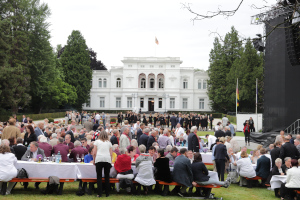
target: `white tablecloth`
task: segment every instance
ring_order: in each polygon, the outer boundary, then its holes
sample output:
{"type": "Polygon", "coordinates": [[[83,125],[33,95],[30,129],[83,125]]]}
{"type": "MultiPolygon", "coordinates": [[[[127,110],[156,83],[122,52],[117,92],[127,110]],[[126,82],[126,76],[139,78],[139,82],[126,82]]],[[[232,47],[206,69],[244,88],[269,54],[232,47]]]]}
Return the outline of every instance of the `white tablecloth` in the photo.
{"type": "Polygon", "coordinates": [[[77,173],[78,169],[75,163],[59,163],[47,162],[43,163],[23,161],[17,161],[16,169],[24,168],[27,172],[29,177],[47,178],[50,176],[56,176],[60,178],[69,179],[76,179],[77,177],[77,173]]]}
{"type": "Polygon", "coordinates": [[[279,188],[280,188],[282,183],[286,183],[287,176],[285,175],[273,175],[270,181],[270,184],[272,189],[279,188]]]}
{"type": "Polygon", "coordinates": [[[212,152],[209,152],[205,153],[201,153],[202,158],[202,162],[206,164],[213,164],[212,159],[212,152]]]}

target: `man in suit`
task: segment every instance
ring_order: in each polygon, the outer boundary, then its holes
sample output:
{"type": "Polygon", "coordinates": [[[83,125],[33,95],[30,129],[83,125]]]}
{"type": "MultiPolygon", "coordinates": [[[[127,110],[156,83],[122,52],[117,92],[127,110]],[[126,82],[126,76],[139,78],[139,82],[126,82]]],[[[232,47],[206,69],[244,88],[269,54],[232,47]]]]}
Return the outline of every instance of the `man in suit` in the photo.
{"type": "Polygon", "coordinates": [[[64,144],[68,146],[69,150],[72,150],[74,147],[74,143],[71,142],[71,136],[70,135],[66,135],[65,137],[65,141],[64,144]]]}
{"type": "Polygon", "coordinates": [[[293,159],[298,159],[299,157],[299,153],[297,149],[294,145],[290,143],[290,138],[287,136],[285,136],[285,142],[282,146],[280,150],[280,154],[279,156],[283,161],[285,157],[291,157],[293,159]]]}
{"type": "Polygon", "coordinates": [[[37,138],[37,142],[38,140],[38,136],[40,135],[44,135],[43,131],[42,130],[44,127],[44,123],[43,122],[39,122],[37,127],[35,129],[35,134],[37,138]]]}
{"type": "MultiPolygon", "coordinates": [[[[271,167],[270,165],[271,163],[269,158],[265,156],[266,150],[263,148],[261,148],[260,151],[261,157],[257,160],[256,175],[264,179],[267,179],[269,175],[271,167]]],[[[262,185],[264,185],[263,183],[262,181],[262,185]]]]}
{"type": "Polygon", "coordinates": [[[22,143],[23,143],[22,138],[18,137],[20,138],[17,138],[17,145],[16,145],[12,147],[14,149],[15,155],[19,161],[20,159],[21,161],[22,156],[24,155],[27,150],[27,146],[26,148],[22,143]]]}
{"type": "Polygon", "coordinates": [[[279,159],[280,151],[282,145],[281,141],[277,141],[275,144],[274,150],[273,148],[270,153],[272,162],[272,166],[275,166],[275,161],[278,157],[279,159]]]}
{"type": "Polygon", "coordinates": [[[172,117],[170,118],[171,126],[171,130],[176,127],[177,119],[175,116],[175,113],[172,113],[172,117]]]}
{"type": "Polygon", "coordinates": [[[82,158],[82,154],[86,155],[87,153],[88,155],[88,150],[83,148],[81,145],[81,142],[77,140],[74,144],[75,148],[72,149],[70,154],[69,157],[69,158],[73,158],[73,162],[78,162],[77,159],[77,155],[81,158],[82,158]]]}
{"type": "Polygon", "coordinates": [[[34,162],[38,161],[37,155],[41,154],[43,158],[45,157],[44,150],[43,150],[39,148],[39,144],[36,142],[34,141],[30,143],[30,149],[27,150],[22,157],[21,160],[26,161],[36,161],[34,162]]]}
{"type": "Polygon", "coordinates": [[[148,138],[147,142],[146,151],[148,151],[150,147],[151,147],[154,142],[156,142],[156,136],[157,132],[154,130],[150,132],[150,136],[148,138]]]}
{"type": "Polygon", "coordinates": [[[1,138],[2,140],[5,139],[10,139],[12,137],[17,138],[21,136],[21,134],[20,129],[16,127],[16,120],[14,118],[10,118],[9,121],[9,125],[4,128],[3,131],[1,138]]]}
{"type": "Polygon", "coordinates": [[[225,140],[224,142],[223,138],[219,141],[221,142],[217,145],[216,146],[214,152],[215,161],[218,174],[219,179],[221,179],[221,181],[224,181],[225,163],[226,159],[229,160],[229,155],[228,157],[226,146],[224,144],[225,140]]]}
{"type": "Polygon", "coordinates": [[[119,131],[116,129],[115,128],[112,132],[113,134],[110,139],[110,141],[112,144],[112,145],[116,144],[119,145],[119,131]]]}
{"type": "Polygon", "coordinates": [[[98,129],[100,125],[98,121],[96,121],[96,122],[93,126],[92,130],[95,131],[98,129]]]}
{"type": "Polygon", "coordinates": [[[69,131],[66,132],[66,135],[70,135],[71,137],[71,142],[74,143],[75,141],[74,132],[75,134],[76,129],[75,125],[73,126],[71,126],[69,131]]]}
{"type": "Polygon", "coordinates": [[[139,143],[140,136],[144,133],[142,132],[145,127],[144,123],[141,123],[139,128],[138,129],[136,135],[137,133],[137,142],[139,143]]]}
{"type": "Polygon", "coordinates": [[[40,138],[39,147],[39,148],[44,150],[44,153],[46,157],[50,157],[51,155],[52,150],[52,146],[47,142],[47,138],[43,136],[40,138]]]}
{"type": "Polygon", "coordinates": [[[225,133],[220,129],[215,132],[215,136],[216,138],[225,137],[225,133]]]}
{"type": "Polygon", "coordinates": [[[149,136],[150,129],[149,128],[145,128],[143,131],[145,132],[140,136],[138,144],[140,147],[141,144],[145,145],[146,148],[147,146],[147,144],[149,136]]]}
{"type": "Polygon", "coordinates": [[[89,132],[92,130],[93,130],[93,122],[92,124],[91,119],[90,119],[84,123],[84,127],[88,133],[89,132]]]}
{"type": "Polygon", "coordinates": [[[178,195],[182,197],[186,196],[186,190],[188,187],[192,187],[193,175],[192,170],[192,166],[190,161],[187,157],[187,150],[186,148],[182,148],[181,150],[180,148],[180,155],[175,159],[173,173],[173,181],[183,185],[180,190],[180,186],[176,186],[174,189],[174,191],[176,191],[178,195]]]}
{"type": "Polygon", "coordinates": [[[60,153],[62,158],[62,162],[68,162],[68,158],[67,156],[69,153],[69,147],[67,145],[63,144],[64,140],[62,137],[59,137],[57,143],[57,145],[54,145],[53,148],[52,153],[56,154],[57,155],[59,151],[60,153]]]}
{"type": "Polygon", "coordinates": [[[199,152],[199,144],[200,146],[197,134],[197,128],[198,127],[194,126],[191,128],[191,132],[188,136],[188,150],[190,150],[194,152],[199,152]]]}
{"type": "Polygon", "coordinates": [[[181,126],[182,128],[183,126],[183,121],[184,121],[182,117],[181,118],[181,114],[180,113],[177,119],[177,124],[178,122],[181,126]]]}

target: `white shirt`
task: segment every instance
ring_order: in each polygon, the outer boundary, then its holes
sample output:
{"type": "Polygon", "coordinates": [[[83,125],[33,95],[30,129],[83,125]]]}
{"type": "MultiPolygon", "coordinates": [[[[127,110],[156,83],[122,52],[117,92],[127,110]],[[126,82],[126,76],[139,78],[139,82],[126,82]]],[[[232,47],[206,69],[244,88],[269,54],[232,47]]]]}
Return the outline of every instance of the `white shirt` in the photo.
{"type": "Polygon", "coordinates": [[[296,167],[293,167],[291,168],[286,172],[287,176],[287,178],[285,186],[288,188],[299,188],[300,182],[300,169],[296,167]]]}
{"type": "Polygon", "coordinates": [[[95,118],[96,120],[100,120],[100,115],[98,114],[96,114],[95,118]]]}
{"type": "Polygon", "coordinates": [[[176,129],[175,133],[177,138],[181,137],[179,136],[184,136],[185,132],[184,134],[184,129],[181,127],[180,127],[176,129]]]}
{"type": "Polygon", "coordinates": [[[139,127],[140,129],[140,124],[135,123],[134,126],[134,131],[138,129],[139,127]]]}
{"type": "Polygon", "coordinates": [[[217,125],[215,127],[215,131],[218,131],[220,127],[221,126],[217,125]]]}
{"type": "Polygon", "coordinates": [[[208,148],[210,149],[212,144],[214,144],[215,143],[217,138],[215,136],[211,135],[209,135],[207,139],[208,141],[208,148]]]}
{"type": "Polygon", "coordinates": [[[174,139],[172,135],[170,135],[169,138],[171,145],[174,146],[174,139]]]}
{"type": "Polygon", "coordinates": [[[34,151],[36,152],[32,152],[33,154],[32,159],[38,158],[37,157],[37,151],[39,150],[34,151]]]}
{"type": "Polygon", "coordinates": [[[2,154],[1,152],[0,157],[0,161],[1,159],[0,166],[0,180],[6,182],[10,181],[11,179],[16,177],[17,175],[17,170],[15,166],[17,163],[17,159],[14,154],[10,153],[6,153],[2,154]]]}
{"type": "Polygon", "coordinates": [[[111,159],[110,150],[112,147],[112,145],[110,141],[107,141],[103,142],[103,141],[99,139],[94,142],[94,146],[98,147],[97,148],[96,156],[95,161],[95,163],[100,162],[106,162],[111,163],[111,159]]]}
{"type": "Polygon", "coordinates": [[[223,117],[222,120],[222,125],[225,127],[227,125],[228,119],[227,117],[223,117]]]}

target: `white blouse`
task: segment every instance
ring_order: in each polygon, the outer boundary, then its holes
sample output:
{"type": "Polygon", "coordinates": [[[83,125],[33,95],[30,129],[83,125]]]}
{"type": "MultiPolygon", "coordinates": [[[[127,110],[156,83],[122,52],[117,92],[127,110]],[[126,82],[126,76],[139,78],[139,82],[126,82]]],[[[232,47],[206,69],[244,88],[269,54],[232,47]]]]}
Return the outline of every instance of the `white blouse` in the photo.
{"type": "Polygon", "coordinates": [[[108,141],[103,142],[103,141],[99,139],[94,142],[94,146],[98,147],[97,148],[96,156],[95,161],[95,163],[100,162],[106,162],[111,163],[111,159],[110,150],[112,147],[112,146],[111,142],[107,140],[108,141]]]}

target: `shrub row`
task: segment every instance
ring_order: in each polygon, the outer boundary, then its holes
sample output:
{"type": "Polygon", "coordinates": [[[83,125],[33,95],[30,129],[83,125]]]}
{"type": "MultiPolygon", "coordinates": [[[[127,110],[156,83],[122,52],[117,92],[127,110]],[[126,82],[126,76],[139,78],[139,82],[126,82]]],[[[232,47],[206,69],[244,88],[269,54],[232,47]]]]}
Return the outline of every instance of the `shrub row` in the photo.
{"type": "MultiPolygon", "coordinates": [[[[51,119],[52,117],[54,122],[54,118],[62,118],[65,116],[65,112],[58,112],[56,113],[50,113],[34,114],[26,114],[26,117],[30,117],[33,120],[42,120],[46,118],[48,118],[50,122],[50,117],[51,119]]],[[[6,121],[12,116],[7,115],[0,115],[0,121],[6,121]]],[[[17,115],[17,117],[18,121],[22,121],[23,115],[17,115]]]]}

